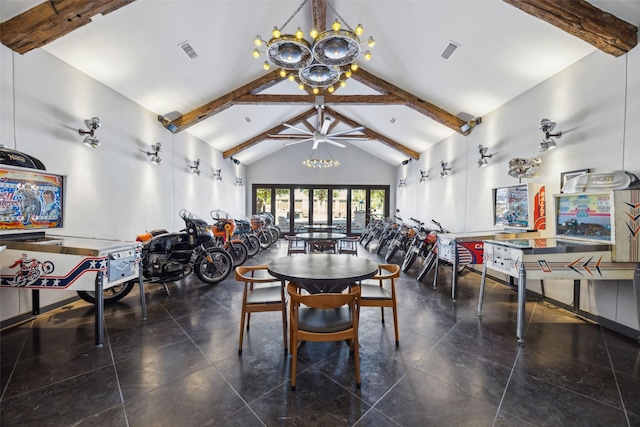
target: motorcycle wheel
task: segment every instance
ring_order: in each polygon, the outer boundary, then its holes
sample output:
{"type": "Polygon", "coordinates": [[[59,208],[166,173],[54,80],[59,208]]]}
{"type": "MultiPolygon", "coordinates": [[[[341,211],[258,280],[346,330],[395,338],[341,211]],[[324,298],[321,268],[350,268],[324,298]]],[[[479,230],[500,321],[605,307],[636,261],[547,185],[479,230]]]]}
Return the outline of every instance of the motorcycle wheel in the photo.
{"type": "Polygon", "coordinates": [[[280,236],[279,233],[278,229],[272,228],[269,229],[272,237],[272,243],[273,243],[277,242],[280,236]]]}
{"type": "Polygon", "coordinates": [[[399,244],[393,243],[389,246],[389,248],[385,256],[385,260],[386,262],[390,262],[393,258],[398,249],[399,244]]]}
{"type": "Polygon", "coordinates": [[[195,272],[198,278],[203,282],[207,284],[216,284],[221,282],[227,278],[233,269],[233,260],[229,254],[224,250],[216,247],[206,248],[206,255],[198,259],[195,264],[195,272]]]}
{"type": "Polygon", "coordinates": [[[264,231],[260,231],[257,236],[258,237],[261,249],[265,250],[269,248],[271,246],[272,242],[272,237],[270,233],[264,231]]]}
{"type": "MultiPolygon", "coordinates": [[[[138,282],[137,280],[133,280],[128,282],[122,283],[104,290],[103,291],[104,304],[109,304],[118,301],[126,296],[133,288],[138,282]]],[[[77,291],[78,296],[85,301],[95,305],[95,291],[77,291]]]]}
{"type": "Polygon", "coordinates": [[[374,237],[374,233],[369,233],[371,234],[367,237],[365,242],[364,245],[365,248],[368,248],[368,246],[373,239],[374,237]]]}
{"type": "Polygon", "coordinates": [[[427,256],[421,270],[420,271],[417,277],[417,281],[422,281],[431,270],[434,267],[437,255],[438,254],[432,251],[427,255],[427,256]]]}
{"type": "Polygon", "coordinates": [[[233,260],[233,266],[236,267],[243,264],[247,260],[248,256],[248,249],[245,243],[238,241],[232,241],[230,247],[228,251],[231,256],[233,260]]]}
{"type": "Polygon", "coordinates": [[[406,272],[410,269],[414,262],[417,256],[417,254],[412,246],[407,252],[404,258],[404,260],[402,266],[402,272],[406,272]]]}
{"type": "Polygon", "coordinates": [[[377,254],[381,254],[382,249],[383,249],[386,244],[388,240],[387,238],[381,238],[380,240],[379,238],[378,245],[376,251],[377,254]]]}
{"type": "Polygon", "coordinates": [[[244,242],[247,247],[248,251],[248,257],[252,257],[258,253],[260,249],[260,242],[258,238],[254,235],[248,235],[247,237],[246,235],[244,242]]]}

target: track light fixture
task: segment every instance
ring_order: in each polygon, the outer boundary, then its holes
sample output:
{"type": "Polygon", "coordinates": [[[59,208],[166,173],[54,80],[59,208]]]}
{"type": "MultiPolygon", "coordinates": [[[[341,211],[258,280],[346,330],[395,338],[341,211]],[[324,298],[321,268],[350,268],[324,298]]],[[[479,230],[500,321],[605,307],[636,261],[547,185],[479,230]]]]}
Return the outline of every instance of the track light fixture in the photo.
{"type": "Polygon", "coordinates": [[[422,183],[426,182],[426,181],[429,176],[430,175],[426,172],[428,171],[420,170],[420,177],[419,182],[422,183]]]}
{"type": "Polygon", "coordinates": [[[406,187],[406,178],[400,178],[398,184],[398,188],[402,188],[406,187]]]}
{"type": "Polygon", "coordinates": [[[213,169],[213,177],[216,178],[217,181],[222,181],[221,173],[221,169],[219,168],[215,168],[217,169],[213,169]]]}
{"type": "Polygon", "coordinates": [[[452,170],[452,168],[451,167],[447,167],[448,163],[446,162],[442,161],[440,162],[442,170],[440,173],[440,177],[443,178],[447,176],[448,176],[448,171],[452,170]]]}
{"type": "Polygon", "coordinates": [[[480,157],[477,163],[478,167],[482,167],[487,166],[488,162],[487,158],[492,158],[492,154],[486,154],[488,148],[483,146],[484,145],[478,145],[478,149],[480,157]]]}
{"type": "Polygon", "coordinates": [[[406,166],[407,165],[411,162],[412,159],[410,158],[408,159],[407,159],[403,161],[402,160],[402,165],[406,166]]]}
{"type": "Polygon", "coordinates": [[[234,157],[230,157],[231,161],[236,165],[240,165],[241,162],[237,159],[232,158],[234,157]]]}
{"type": "Polygon", "coordinates": [[[543,140],[539,145],[539,151],[544,152],[556,148],[556,141],[552,138],[558,138],[562,136],[562,132],[551,133],[556,126],[556,122],[553,122],[548,119],[541,119],[539,129],[544,132],[545,136],[543,140]]]}
{"type": "Polygon", "coordinates": [[[193,165],[190,165],[189,168],[192,169],[192,173],[197,176],[200,176],[201,172],[199,168],[200,164],[200,159],[197,159],[193,161],[193,165]]]}
{"type": "Polygon", "coordinates": [[[86,135],[83,142],[87,147],[95,148],[99,148],[100,142],[94,133],[101,125],[101,121],[99,117],[92,117],[94,118],[84,120],[85,125],[89,130],[78,129],[79,135],[86,135]]]}
{"type": "Polygon", "coordinates": [[[162,146],[161,142],[157,142],[156,144],[151,145],[151,147],[153,151],[151,152],[146,152],[147,156],[151,156],[150,162],[156,165],[160,165],[162,161],[163,160],[159,157],[159,153],[161,150],[162,146]]]}
{"type": "Polygon", "coordinates": [[[237,177],[236,180],[236,186],[242,187],[244,185],[243,181],[243,177],[237,177]]]}

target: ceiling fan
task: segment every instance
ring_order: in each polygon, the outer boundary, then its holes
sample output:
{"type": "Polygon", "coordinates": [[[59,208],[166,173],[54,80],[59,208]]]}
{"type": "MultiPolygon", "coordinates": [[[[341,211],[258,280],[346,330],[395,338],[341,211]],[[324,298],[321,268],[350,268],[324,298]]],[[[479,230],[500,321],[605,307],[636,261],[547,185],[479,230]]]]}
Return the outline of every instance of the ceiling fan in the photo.
{"type": "Polygon", "coordinates": [[[302,135],[294,135],[282,134],[269,136],[275,138],[303,138],[296,141],[285,143],[284,146],[289,146],[309,141],[313,141],[313,145],[312,150],[316,150],[321,142],[344,148],[347,146],[337,141],[360,140],[369,140],[368,136],[364,135],[360,135],[342,136],[354,132],[364,131],[365,127],[361,126],[346,130],[329,133],[330,126],[333,122],[332,118],[324,116],[324,107],[323,103],[316,103],[318,122],[316,129],[312,131],[299,128],[284,122],[282,124],[287,127],[302,133],[302,135]]]}

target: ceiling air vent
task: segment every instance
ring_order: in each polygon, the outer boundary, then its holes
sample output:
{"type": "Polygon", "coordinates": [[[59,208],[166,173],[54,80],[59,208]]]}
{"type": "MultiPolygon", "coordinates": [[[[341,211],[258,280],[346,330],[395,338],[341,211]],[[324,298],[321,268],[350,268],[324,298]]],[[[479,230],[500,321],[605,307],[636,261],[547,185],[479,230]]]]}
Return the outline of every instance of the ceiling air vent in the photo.
{"type": "Polygon", "coordinates": [[[441,51],[440,57],[446,60],[448,60],[454,52],[460,45],[460,44],[450,41],[449,43],[442,52],[441,51]]]}
{"type": "Polygon", "coordinates": [[[178,45],[191,60],[192,60],[198,57],[198,55],[194,48],[193,48],[189,42],[190,41],[186,41],[178,45]]]}

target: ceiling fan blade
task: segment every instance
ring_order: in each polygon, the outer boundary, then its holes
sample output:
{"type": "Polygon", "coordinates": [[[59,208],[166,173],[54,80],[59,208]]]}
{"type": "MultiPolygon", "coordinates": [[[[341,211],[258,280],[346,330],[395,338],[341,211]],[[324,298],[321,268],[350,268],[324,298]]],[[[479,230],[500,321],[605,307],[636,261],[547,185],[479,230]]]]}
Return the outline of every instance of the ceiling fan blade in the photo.
{"type": "Polygon", "coordinates": [[[287,127],[298,131],[308,135],[313,135],[313,132],[307,131],[309,130],[299,128],[283,122],[282,125],[286,126],[287,127]]]}
{"type": "Polygon", "coordinates": [[[308,138],[306,139],[305,139],[293,142],[283,144],[283,146],[288,146],[298,144],[300,143],[309,141],[313,139],[314,138],[308,138]]]}
{"type": "Polygon", "coordinates": [[[327,130],[328,131],[330,124],[331,126],[332,121],[329,117],[325,117],[323,122],[322,125],[320,132],[321,133],[326,135],[327,130]]]}
{"type": "Polygon", "coordinates": [[[363,126],[355,128],[354,128],[346,130],[333,133],[332,133],[326,136],[328,137],[332,137],[346,134],[348,133],[361,131],[365,130],[365,127],[361,127],[363,126]]]}
{"type": "Polygon", "coordinates": [[[364,135],[354,135],[352,136],[340,136],[336,137],[332,136],[327,136],[327,138],[330,138],[334,140],[347,141],[367,141],[371,139],[368,136],[364,135]]]}
{"type": "Polygon", "coordinates": [[[345,149],[346,145],[340,143],[332,140],[330,139],[325,139],[325,142],[345,149]]]}
{"type": "Polygon", "coordinates": [[[321,141],[321,139],[317,137],[313,138],[312,138],[314,142],[312,149],[312,151],[317,149],[319,144],[321,141]]]}
{"type": "Polygon", "coordinates": [[[307,139],[308,137],[307,135],[297,134],[267,134],[268,138],[273,139],[307,139]]]}

